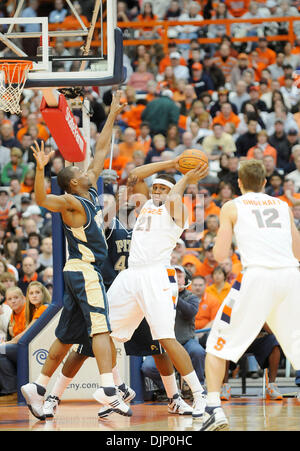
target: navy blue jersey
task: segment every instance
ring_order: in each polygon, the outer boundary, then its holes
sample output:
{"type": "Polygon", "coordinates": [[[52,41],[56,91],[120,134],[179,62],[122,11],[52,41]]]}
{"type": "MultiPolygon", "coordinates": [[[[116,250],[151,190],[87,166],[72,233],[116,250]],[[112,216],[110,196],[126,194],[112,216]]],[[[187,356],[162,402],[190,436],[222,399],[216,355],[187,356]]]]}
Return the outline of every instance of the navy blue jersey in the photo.
{"type": "Polygon", "coordinates": [[[108,248],[108,255],[101,268],[101,272],[105,286],[108,289],[117,275],[123,270],[128,268],[128,260],[131,241],[132,233],[132,229],[128,229],[123,225],[119,219],[115,217],[112,221],[111,227],[107,229],[106,233],[106,237],[108,248]]]}
{"type": "Polygon", "coordinates": [[[91,200],[73,194],[81,203],[86,211],[87,221],[84,226],[77,228],[72,228],[63,223],[64,230],[68,245],[69,259],[79,259],[85,262],[93,264],[99,269],[107,256],[107,247],[105,235],[103,229],[103,216],[98,196],[97,190],[94,188],[90,188],[89,192],[91,196],[91,200]]]}

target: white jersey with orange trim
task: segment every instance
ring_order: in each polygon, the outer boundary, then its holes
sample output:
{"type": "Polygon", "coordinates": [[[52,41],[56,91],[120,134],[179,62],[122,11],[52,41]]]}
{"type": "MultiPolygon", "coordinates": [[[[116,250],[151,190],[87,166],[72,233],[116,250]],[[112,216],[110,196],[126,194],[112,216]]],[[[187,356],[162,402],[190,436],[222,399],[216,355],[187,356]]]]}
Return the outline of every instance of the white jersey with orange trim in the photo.
{"type": "Polygon", "coordinates": [[[271,268],[298,267],[299,264],[292,251],[292,245],[291,224],[288,204],[277,198],[261,193],[249,192],[233,200],[237,210],[237,219],[234,229],[238,249],[240,253],[242,264],[244,268],[256,266],[260,266],[271,268]]]}
{"type": "Polygon", "coordinates": [[[188,227],[188,220],[183,228],[179,227],[174,221],[170,215],[165,205],[156,206],[151,199],[145,203],[137,219],[135,226],[133,230],[130,250],[128,264],[129,268],[144,265],[151,265],[155,264],[170,265],[171,254],[184,230],[188,227]]]}

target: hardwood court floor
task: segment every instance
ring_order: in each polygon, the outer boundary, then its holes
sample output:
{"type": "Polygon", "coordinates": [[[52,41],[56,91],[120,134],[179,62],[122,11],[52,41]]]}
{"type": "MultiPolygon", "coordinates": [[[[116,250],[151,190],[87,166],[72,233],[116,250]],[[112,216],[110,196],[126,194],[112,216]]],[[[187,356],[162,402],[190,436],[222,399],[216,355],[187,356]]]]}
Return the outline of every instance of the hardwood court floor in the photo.
{"type": "MultiPolygon", "coordinates": [[[[55,420],[48,420],[44,422],[39,421],[30,414],[26,406],[21,406],[14,404],[0,404],[0,431],[112,431],[160,431],[198,431],[201,424],[187,416],[167,415],[167,403],[155,403],[149,402],[132,406],[133,414],[131,418],[124,417],[114,414],[106,420],[98,421],[97,416],[99,405],[92,401],[65,401],[60,404],[55,420]]],[[[300,402],[295,398],[287,398],[280,402],[276,401],[264,401],[260,398],[254,397],[235,398],[222,404],[229,418],[231,431],[300,431],[300,402]]]]}

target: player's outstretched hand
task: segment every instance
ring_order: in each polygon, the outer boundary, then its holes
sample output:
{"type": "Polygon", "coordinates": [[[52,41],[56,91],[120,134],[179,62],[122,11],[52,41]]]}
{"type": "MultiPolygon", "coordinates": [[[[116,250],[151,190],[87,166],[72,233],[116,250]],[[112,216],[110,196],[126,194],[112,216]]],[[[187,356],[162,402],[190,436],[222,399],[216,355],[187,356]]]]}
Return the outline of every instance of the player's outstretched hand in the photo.
{"type": "Polygon", "coordinates": [[[209,172],[209,167],[207,164],[203,165],[202,163],[195,168],[186,173],[185,176],[188,180],[190,184],[195,184],[200,180],[206,177],[208,177],[207,176],[209,172]]]}
{"type": "Polygon", "coordinates": [[[123,94],[121,90],[117,90],[113,95],[112,104],[111,102],[110,112],[116,117],[120,114],[127,105],[127,103],[126,102],[121,104],[121,98],[123,94]]]}
{"type": "Polygon", "coordinates": [[[41,142],[41,147],[39,147],[38,141],[34,141],[34,146],[31,146],[32,151],[37,164],[37,168],[40,169],[44,169],[44,168],[48,163],[55,153],[55,151],[52,151],[48,154],[45,153],[44,146],[44,141],[41,142]]]}

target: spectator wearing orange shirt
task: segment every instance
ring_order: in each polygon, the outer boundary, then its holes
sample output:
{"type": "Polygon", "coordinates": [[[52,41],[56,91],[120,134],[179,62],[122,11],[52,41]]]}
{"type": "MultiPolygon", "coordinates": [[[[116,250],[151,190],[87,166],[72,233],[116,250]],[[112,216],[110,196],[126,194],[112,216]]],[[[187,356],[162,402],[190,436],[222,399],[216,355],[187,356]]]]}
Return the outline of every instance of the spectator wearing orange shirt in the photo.
{"type": "MultiPolygon", "coordinates": [[[[60,29],[74,30],[82,28],[81,27],[81,25],[77,19],[73,14],[69,14],[60,25],[60,29]]],[[[86,27],[87,27],[91,26],[86,16],[82,14],[82,8],[79,2],[75,2],[74,7],[75,8],[83,23],[86,27]]]]}
{"type": "Polygon", "coordinates": [[[225,0],[225,3],[228,9],[228,12],[234,17],[240,17],[244,15],[244,14],[248,12],[250,3],[250,0],[225,0]]]}
{"type": "Polygon", "coordinates": [[[38,119],[36,114],[34,113],[30,113],[27,118],[26,125],[21,128],[20,129],[17,133],[17,138],[20,143],[24,134],[28,133],[28,131],[29,127],[34,126],[38,128],[38,138],[44,141],[48,140],[50,136],[48,131],[46,127],[38,122],[38,119]]]}
{"type": "Polygon", "coordinates": [[[224,42],[220,47],[220,56],[214,57],[212,58],[211,62],[212,66],[214,63],[222,72],[226,80],[226,82],[230,82],[231,74],[231,72],[236,65],[237,63],[237,59],[231,56],[230,53],[231,51],[230,46],[228,43],[224,42]]]}
{"type": "Polygon", "coordinates": [[[220,266],[216,266],[218,267],[215,267],[212,273],[213,284],[209,285],[206,290],[207,292],[215,297],[219,300],[219,305],[221,305],[224,300],[229,293],[231,288],[231,284],[230,283],[226,281],[226,273],[224,269],[220,266]]]}
{"type": "Polygon", "coordinates": [[[207,246],[204,250],[204,254],[205,258],[204,258],[203,262],[201,262],[199,269],[198,274],[204,277],[205,277],[207,283],[211,283],[212,279],[211,279],[213,271],[218,265],[214,257],[213,253],[213,249],[214,243],[212,242],[207,245],[207,246]]]}
{"type": "Polygon", "coordinates": [[[25,311],[26,305],[24,296],[21,289],[18,287],[11,287],[6,290],[6,300],[7,304],[12,310],[12,312],[9,324],[9,335],[12,339],[18,335],[25,330],[26,326],[25,311]]]}
{"type": "Polygon", "coordinates": [[[296,193],[295,190],[295,184],[293,180],[285,179],[283,185],[283,189],[284,193],[283,195],[278,197],[278,198],[287,203],[291,207],[295,206],[296,205],[300,205],[300,193],[296,193]]]}
{"type": "Polygon", "coordinates": [[[223,104],[221,106],[221,111],[217,114],[213,120],[213,124],[217,123],[218,124],[222,124],[220,125],[224,126],[228,123],[233,123],[236,129],[239,127],[240,119],[232,110],[232,108],[231,103],[227,102],[223,104]]]}
{"type": "Polygon", "coordinates": [[[263,63],[266,67],[268,66],[276,63],[276,54],[272,49],[268,48],[268,40],[264,37],[260,37],[258,41],[258,46],[256,50],[258,54],[258,62],[263,63]]]}
{"type": "Polygon", "coordinates": [[[174,93],[177,89],[177,80],[174,73],[173,67],[171,65],[166,67],[164,72],[163,75],[159,76],[159,80],[157,86],[157,90],[158,92],[162,92],[163,90],[168,89],[172,91],[174,93]]]}
{"type": "Polygon", "coordinates": [[[137,100],[136,104],[130,105],[127,107],[127,111],[125,111],[122,115],[122,119],[126,122],[127,122],[128,127],[133,128],[135,131],[137,136],[139,136],[140,132],[140,128],[142,121],[141,117],[144,110],[146,106],[145,104],[145,100],[141,99],[137,100]]]}
{"type": "Polygon", "coordinates": [[[285,80],[287,76],[293,77],[294,70],[292,65],[288,63],[284,63],[283,66],[283,75],[279,77],[278,77],[277,81],[279,82],[280,86],[281,87],[285,85],[285,80]]]}
{"type": "MultiPolygon", "coordinates": [[[[20,330],[14,336],[10,343],[17,343],[24,334],[34,323],[42,314],[46,310],[48,306],[51,302],[51,298],[50,294],[48,290],[42,283],[37,281],[32,281],[29,285],[26,292],[26,297],[24,314],[25,320],[25,327],[22,331],[20,330]]],[[[23,317],[21,321],[23,328],[23,317]]]]}
{"type": "Polygon", "coordinates": [[[141,145],[137,140],[136,131],[131,127],[127,127],[129,128],[126,128],[123,134],[123,141],[119,143],[119,146],[120,156],[125,157],[131,159],[133,154],[136,150],[143,150],[141,145]]]}
{"type": "Polygon", "coordinates": [[[257,135],[257,140],[258,140],[257,144],[249,149],[247,153],[247,159],[251,159],[254,158],[254,152],[256,148],[262,149],[264,157],[266,155],[271,155],[274,160],[276,166],[277,162],[277,150],[268,143],[268,134],[266,130],[261,130],[257,135]]]}
{"type": "Polygon", "coordinates": [[[6,292],[6,299],[7,303],[13,311],[11,317],[9,325],[9,334],[12,338],[10,341],[6,342],[0,353],[0,387],[1,401],[7,401],[15,395],[17,391],[17,371],[16,367],[17,361],[17,349],[16,345],[20,339],[42,314],[46,309],[51,300],[51,296],[46,287],[38,282],[32,282],[28,287],[26,294],[26,301],[20,288],[16,287],[8,288],[6,292]]]}
{"type": "Polygon", "coordinates": [[[142,122],[140,126],[140,133],[137,140],[138,142],[141,146],[142,150],[144,153],[146,155],[150,149],[152,144],[152,139],[150,135],[150,127],[148,123],[144,122],[142,122]]]}
{"type": "Polygon", "coordinates": [[[32,193],[34,189],[35,170],[33,169],[29,169],[31,170],[28,170],[24,177],[24,179],[22,183],[20,185],[20,192],[23,193],[32,193]]]}
{"type": "Polygon", "coordinates": [[[215,215],[219,217],[220,213],[220,208],[216,205],[212,199],[211,193],[210,193],[208,189],[204,188],[200,188],[198,194],[205,196],[204,197],[203,203],[204,201],[204,216],[205,220],[209,215],[215,215]]]}
{"type": "Polygon", "coordinates": [[[219,300],[214,296],[208,293],[205,278],[201,276],[195,276],[192,280],[191,289],[192,293],[196,295],[199,299],[199,307],[198,312],[195,318],[195,329],[210,328],[218,310],[220,306],[219,300]]]}
{"type": "Polygon", "coordinates": [[[181,262],[182,266],[186,268],[192,275],[192,276],[196,276],[200,275],[201,262],[200,261],[198,257],[193,253],[188,253],[184,255],[181,262]]]}
{"type": "Polygon", "coordinates": [[[236,251],[234,243],[233,242],[231,246],[229,258],[231,258],[232,264],[232,269],[233,273],[237,274],[237,275],[243,270],[243,266],[242,265],[239,257],[235,251],[236,251]]]}
{"type": "Polygon", "coordinates": [[[139,30],[140,34],[140,37],[148,38],[149,39],[153,38],[158,31],[159,31],[159,27],[154,27],[149,25],[149,22],[158,20],[158,16],[153,13],[152,4],[151,2],[145,2],[143,5],[143,11],[137,16],[137,20],[138,22],[142,22],[147,26],[143,26],[143,28],[139,30]]]}

